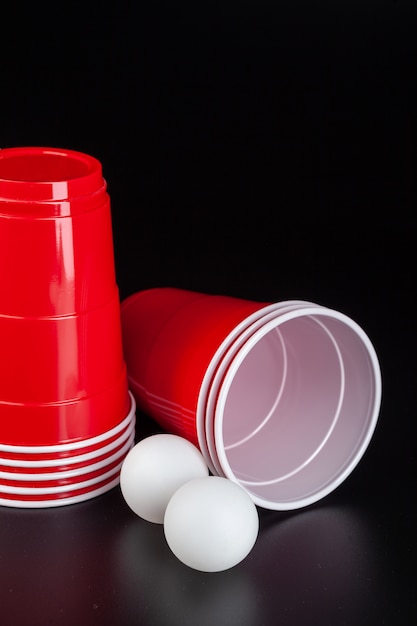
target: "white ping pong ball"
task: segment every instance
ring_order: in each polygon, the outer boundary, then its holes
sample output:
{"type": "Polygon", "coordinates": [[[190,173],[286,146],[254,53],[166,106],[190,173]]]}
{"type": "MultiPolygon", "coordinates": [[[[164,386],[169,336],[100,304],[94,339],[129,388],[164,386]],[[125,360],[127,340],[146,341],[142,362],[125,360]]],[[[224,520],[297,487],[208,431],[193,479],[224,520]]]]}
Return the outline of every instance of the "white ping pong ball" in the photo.
{"type": "Polygon", "coordinates": [[[196,478],[207,477],[209,472],[208,468],[200,451],[189,441],[179,436],[170,434],[156,434],[143,439],[132,448],[124,459],[120,474],[120,486],[124,499],[131,509],[139,516],[148,521],[163,524],[165,509],[172,495],[186,482],[196,478]]]}
{"type": "Polygon", "coordinates": [[[164,532],[168,545],[178,559],[191,568],[206,572],[214,572],[226,570],[236,565],[246,557],[254,545],[259,531],[259,519],[256,507],[247,492],[237,484],[225,478],[214,476],[208,476],[190,481],[179,488],[172,497],[167,506],[164,519],[164,532]]]}

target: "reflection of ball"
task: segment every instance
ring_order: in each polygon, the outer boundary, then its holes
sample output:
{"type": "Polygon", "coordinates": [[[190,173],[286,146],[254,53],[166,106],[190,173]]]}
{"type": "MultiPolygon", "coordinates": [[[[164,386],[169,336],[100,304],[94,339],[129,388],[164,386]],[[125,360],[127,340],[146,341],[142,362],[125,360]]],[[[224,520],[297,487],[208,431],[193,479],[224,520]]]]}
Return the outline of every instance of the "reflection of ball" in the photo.
{"type": "Polygon", "coordinates": [[[171,497],[183,484],[192,479],[208,476],[208,469],[203,457],[197,448],[187,440],[179,436],[168,434],[157,434],[144,439],[134,446],[127,455],[122,466],[120,476],[120,485],[123,497],[131,509],[139,516],[149,521],[157,523],[163,523],[165,509],[171,497]]]}
{"type": "Polygon", "coordinates": [[[167,543],[176,556],[185,564],[195,569],[208,572],[222,571],[232,567],[245,558],[252,548],[256,540],[259,528],[259,520],[257,510],[249,495],[237,484],[225,478],[210,476],[195,479],[183,485],[171,498],[166,509],[164,520],[164,530],[167,543]]]}

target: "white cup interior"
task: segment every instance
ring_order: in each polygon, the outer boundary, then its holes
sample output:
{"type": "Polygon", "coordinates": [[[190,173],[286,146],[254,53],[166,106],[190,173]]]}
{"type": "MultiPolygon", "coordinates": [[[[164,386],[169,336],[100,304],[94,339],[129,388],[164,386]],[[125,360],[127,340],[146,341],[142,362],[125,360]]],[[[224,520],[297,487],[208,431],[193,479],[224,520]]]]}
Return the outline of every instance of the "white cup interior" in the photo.
{"type": "Polygon", "coordinates": [[[210,448],[207,439],[206,413],[207,411],[208,397],[212,384],[212,380],[219,366],[223,361],[225,355],[237,339],[241,337],[245,330],[254,323],[271,311],[276,309],[277,304],[271,304],[262,307],[246,318],[231,331],[219,346],[210,362],[203,379],[199,393],[196,412],[196,427],[199,446],[205,460],[209,468],[212,473],[218,473],[218,465],[217,465],[214,451],[210,448]]]}
{"type": "Polygon", "coordinates": [[[251,335],[269,321],[276,318],[278,311],[282,312],[295,309],[301,305],[303,301],[288,301],[277,303],[264,308],[256,317],[252,316],[248,321],[243,330],[239,335],[234,337],[234,341],[229,343],[221,358],[216,363],[217,368],[210,380],[210,384],[205,396],[205,434],[207,447],[213,466],[215,469],[215,473],[222,474],[222,470],[220,462],[217,455],[214,433],[214,419],[218,394],[222,381],[227,370],[238,352],[251,335]]]}
{"type": "Polygon", "coordinates": [[[365,452],[376,426],[381,398],[381,376],[377,357],[369,339],[357,324],[341,313],[306,303],[289,312],[277,312],[276,318],[267,322],[248,339],[232,359],[217,394],[214,421],[214,435],[217,458],[223,474],[241,484],[258,505],[271,509],[295,509],[315,502],[337,487],[351,472],[365,452]]]}

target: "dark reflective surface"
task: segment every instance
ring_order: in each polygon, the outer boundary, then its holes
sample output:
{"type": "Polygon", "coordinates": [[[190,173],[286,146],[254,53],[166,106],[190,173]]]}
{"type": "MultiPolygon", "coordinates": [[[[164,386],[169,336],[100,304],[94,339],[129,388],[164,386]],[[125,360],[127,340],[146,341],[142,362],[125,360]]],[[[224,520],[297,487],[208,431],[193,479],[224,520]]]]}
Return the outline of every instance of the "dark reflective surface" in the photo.
{"type": "MultiPolygon", "coordinates": [[[[90,502],[59,509],[33,511],[0,508],[0,622],[11,626],[84,625],[320,626],[411,625],[416,619],[415,427],[416,335],[414,305],[416,255],[415,98],[417,4],[412,0],[281,0],[199,2],[154,0],[136,4],[122,0],[97,12],[56,5],[45,15],[37,3],[5,22],[0,45],[3,58],[0,109],[0,146],[49,145],[85,151],[101,160],[111,199],[117,279],[122,298],[147,287],[168,286],[266,301],[302,298],[340,310],[358,322],[370,336],[380,358],[383,378],[383,402],[380,420],[369,450],[350,478],[335,492],[314,507],[289,514],[260,511],[261,530],[253,552],[240,564],[227,572],[206,574],[186,568],[168,551],[161,528],[138,519],[125,505],[118,488],[90,502]]],[[[139,416],[137,438],[159,429],[144,416],[139,416]]]]}
{"type": "MultiPolygon", "coordinates": [[[[225,625],[337,623],[358,624],[400,623],[403,616],[412,616],[415,604],[409,548],[404,538],[387,536],[387,513],[375,514],[369,507],[349,505],[349,490],[314,508],[289,515],[261,511],[261,531],[255,547],[245,561],[231,570],[215,574],[196,572],[181,564],[170,552],[165,542],[162,527],[136,518],[124,505],[119,490],[116,489],[94,501],[52,511],[26,511],[2,510],[0,587],[3,612],[13,624],[83,623],[94,624],[180,624],[225,625]]],[[[411,529],[405,524],[401,531],[410,535],[411,529]]]]}

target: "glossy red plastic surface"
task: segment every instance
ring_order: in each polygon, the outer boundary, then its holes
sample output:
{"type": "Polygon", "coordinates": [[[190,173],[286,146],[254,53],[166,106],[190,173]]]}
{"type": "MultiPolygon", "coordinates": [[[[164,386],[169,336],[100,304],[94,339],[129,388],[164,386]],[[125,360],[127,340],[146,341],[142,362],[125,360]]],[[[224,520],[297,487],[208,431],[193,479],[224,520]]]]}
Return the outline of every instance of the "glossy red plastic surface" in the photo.
{"type": "Polygon", "coordinates": [[[7,501],[11,507],[13,503],[24,502],[51,502],[51,505],[59,501],[69,500],[82,495],[93,494],[100,489],[103,494],[107,487],[110,488],[119,482],[120,469],[116,469],[111,476],[101,481],[85,487],[81,486],[67,491],[50,494],[14,494],[5,492],[1,492],[1,484],[0,487],[0,499],[2,500],[1,504],[6,504],[7,501]]]}
{"type": "Polygon", "coordinates": [[[9,492],[12,493],[14,488],[18,494],[20,489],[46,489],[60,487],[66,485],[70,489],[72,485],[82,486],[82,484],[93,479],[98,479],[102,477],[110,471],[120,469],[120,465],[123,461],[125,454],[123,454],[117,459],[97,470],[77,475],[70,478],[58,478],[51,480],[16,480],[1,478],[1,488],[9,487],[9,492]]]}
{"type": "Polygon", "coordinates": [[[2,348],[2,358],[0,358],[0,403],[33,403],[69,402],[95,395],[111,387],[120,376],[124,367],[120,331],[120,315],[118,294],[116,290],[113,299],[102,307],[77,315],[49,318],[0,317],[0,344],[2,348]]]}
{"type": "Polygon", "coordinates": [[[38,186],[43,190],[49,188],[47,183],[6,180],[5,175],[31,178],[31,162],[39,170],[37,178],[46,178],[45,167],[41,167],[44,158],[49,159],[40,149],[28,149],[29,154],[24,158],[24,149],[6,149],[0,151],[0,311],[2,315],[30,316],[50,316],[77,313],[102,305],[112,297],[115,287],[115,280],[110,202],[105,183],[101,175],[101,166],[96,160],[81,154],[80,159],[72,153],[63,152],[61,156],[56,156],[62,170],[68,169],[67,175],[74,175],[73,167],[90,161],[95,176],[87,175],[87,181],[76,179],[65,181],[67,196],[61,201],[40,201],[37,197],[41,195],[37,190],[38,186]],[[16,188],[26,191],[26,200],[16,200],[11,197],[16,188]],[[73,197],[67,195],[72,190],[85,195],[73,197]],[[18,164],[22,169],[19,173],[18,164]]]}
{"type": "Polygon", "coordinates": [[[28,446],[51,445],[81,441],[105,432],[111,429],[127,415],[130,407],[127,383],[126,372],[124,369],[113,386],[94,396],[76,399],[71,401],[46,404],[36,403],[0,403],[0,414],[1,440],[4,444],[28,446]]]}
{"type": "Polygon", "coordinates": [[[126,417],[130,407],[120,328],[120,305],[115,276],[110,204],[100,162],[91,156],[74,151],[51,148],[31,147],[0,149],[0,444],[23,445],[53,445],[94,437],[114,427],[126,417]]]}
{"type": "Polygon", "coordinates": [[[201,385],[207,369],[218,348],[231,331],[242,321],[254,312],[264,307],[264,303],[254,302],[223,296],[208,295],[171,288],[158,288],[134,294],[122,302],[121,309],[123,344],[130,388],[139,406],[169,432],[183,436],[198,446],[196,411],[201,385]]]}
{"type": "MultiPolygon", "coordinates": [[[[36,462],[36,467],[25,467],[25,472],[32,473],[45,472],[52,471],[48,462],[53,461],[53,471],[58,470],[67,470],[72,468],[83,467],[86,462],[85,460],[78,463],[74,463],[74,459],[79,457],[84,458],[86,454],[92,457],[91,462],[97,462],[108,456],[107,448],[111,448],[110,453],[114,453],[121,444],[120,442],[125,440],[134,429],[135,423],[135,417],[132,415],[128,425],[114,435],[108,437],[93,445],[82,445],[82,447],[75,447],[70,450],[42,452],[4,451],[0,445],[0,471],[15,471],[22,472],[22,466],[20,462],[28,463],[36,462]]],[[[80,440],[80,444],[85,444],[88,439],[80,440]]]]}
{"type": "MultiPolygon", "coordinates": [[[[100,162],[90,155],[71,150],[35,146],[29,147],[6,148],[0,151],[0,199],[15,203],[21,200],[30,203],[39,202],[43,203],[42,210],[47,208],[46,203],[69,200],[68,209],[73,215],[78,205],[74,205],[74,200],[82,196],[90,196],[103,188],[102,169],[100,162]]],[[[34,206],[33,210],[35,214],[39,207],[34,206]]]]}

